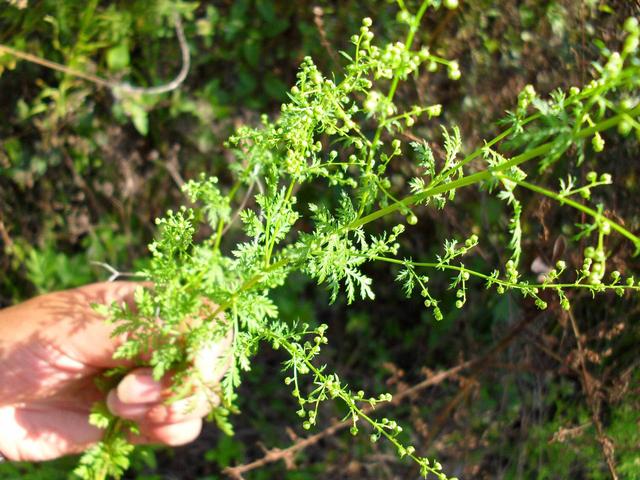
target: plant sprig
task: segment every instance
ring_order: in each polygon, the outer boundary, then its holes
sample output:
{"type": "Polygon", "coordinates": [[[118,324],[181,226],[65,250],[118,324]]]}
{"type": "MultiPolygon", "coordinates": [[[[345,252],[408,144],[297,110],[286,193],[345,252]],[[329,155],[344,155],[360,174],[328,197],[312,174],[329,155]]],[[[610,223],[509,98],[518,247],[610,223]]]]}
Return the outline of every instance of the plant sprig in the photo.
{"type": "MultiPolygon", "coordinates": [[[[616,231],[640,249],[640,238],[604,214],[601,206],[594,209],[575,200],[576,194],[587,200],[593,188],[611,184],[611,177],[588,174],[586,186],[579,187],[569,178],[557,193],[531,180],[530,164],[547,171],[574,147],[579,165],[586,154],[603,150],[602,131],[637,129],[640,106],[635,101],[640,75],[637,53],[638,22],[626,22],[627,39],[621,53],[611,52],[596,78],[584,88],[554,92],[550,99],[541,99],[530,85],[520,94],[516,110],[507,116],[511,126],[473,152],[462,157],[463,143],[458,127],[442,128],[444,158],[437,158],[426,140],[410,144],[419,174],[409,181],[409,192],[393,188],[389,166],[407,156],[397,135],[417,122],[424,113],[431,122],[443,111],[441,105],[413,106],[404,111],[394,100],[400,82],[421,69],[431,72],[444,65],[451,80],[461,77],[458,62],[434,56],[425,48],[414,49],[413,44],[423,16],[429,7],[438,8],[442,2],[425,0],[414,15],[399,1],[400,19],[409,28],[405,41],[377,47],[370,19],[364,19],[359,33],[352,37],[353,52],[342,55],[349,61],[340,75],[324,76],[310,58],[305,58],[278,118],[272,121],[264,117],[259,127],[242,126],[226,143],[238,158],[237,181],[226,194],[215,178],[202,177],[185,185],[185,193],[199,206],[182,208],[158,221],[159,237],[150,245],[151,262],[141,275],[154,285],[137,293],[135,312],[123,305],[111,305],[106,311],[118,334],[127,333],[129,338],[115,354],[122,358],[148,357],[156,379],[173,370],[182,379],[193,378],[195,353],[207,343],[218,341],[232,331],[232,364],[222,383],[223,409],[233,411],[237,402],[236,391],[244,371],[249,370],[262,341],[287,352],[285,384],[291,386],[305,430],[317,424],[320,403],[334,398],[345,403],[356,434],[362,423],[370,424],[372,442],[384,436],[400,454],[416,462],[423,477],[432,474],[442,480],[447,478],[440,463],[417,454],[415,447],[400,440],[401,426],[394,420],[373,418],[360,407],[390,400],[388,393],[370,397],[342,382],[337,374],[314,362],[327,339],[325,326],[313,327],[283,320],[269,292],[282,285],[291,273],[300,271],[330,290],[331,302],[343,294],[348,302],[375,299],[373,280],[362,269],[370,261],[400,265],[397,277],[408,296],[418,290],[436,320],[444,319],[440,298],[434,293],[422,268],[454,274],[449,288],[455,290],[456,308],[463,308],[474,277],[499,294],[514,290],[534,299],[539,308],[548,307],[547,291],[557,294],[561,307],[568,308],[570,290],[585,290],[591,293],[638,291],[636,281],[615,271],[607,276],[605,238],[616,231]],[[398,258],[404,223],[417,224],[416,206],[441,208],[454,201],[457,190],[470,186],[486,186],[511,206],[509,260],[486,274],[464,266],[460,258],[471,255],[481,239],[475,233],[462,242],[446,239],[443,253],[430,263],[398,258]],[[518,189],[526,189],[583,212],[592,221],[580,227],[581,238],[597,238],[572,279],[565,263],[559,263],[540,281],[530,281],[527,274],[518,270],[522,250],[521,205],[517,197],[518,189]],[[331,193],[317,203],[300,202],[297,192],[311,185],[319,185],[331,193]],[[367,225],[386,216],[391,224],[376,234],[368,233],[367,225]],[[193,237],[206,224],[215,233],[199,244],[193,237]],[[226,233],[235,229],[243,232],[245,239],[229,244],[226,233]],[[231,213],[241,190],[248,192],[235,215],[231,213]],[[470,163],[482,157],[481,167],[470,170],[470,163]],[[255,183],[264,187],[252,195],[255,183]]],[[[132,427],[109,417],[98,422],[109,431],[102,443],[85,455],[77,472],[81,478],[119,477],[129,452],[123,432],[132,427]]],[[[450,8],[457,2],[443,2],[450,8]]]]}

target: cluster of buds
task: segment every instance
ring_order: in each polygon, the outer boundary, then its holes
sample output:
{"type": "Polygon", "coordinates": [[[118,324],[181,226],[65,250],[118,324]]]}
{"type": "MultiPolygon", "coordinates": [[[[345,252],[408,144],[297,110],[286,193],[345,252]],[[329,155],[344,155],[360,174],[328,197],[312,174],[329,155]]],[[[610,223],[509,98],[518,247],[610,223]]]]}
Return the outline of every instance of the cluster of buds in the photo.
{"type": "MultiPolygon", "coordinates": [[[[584,260],[582,268],[582,274],[588,278],[588,282],[593,285],[597,285],[601,284],[603,278],[606,270],[606,255],[602,247],[593,248],[591,245],[584,250],[584,260]]],[[[607,222],[603,225],[609,225],[607,222]]]]}

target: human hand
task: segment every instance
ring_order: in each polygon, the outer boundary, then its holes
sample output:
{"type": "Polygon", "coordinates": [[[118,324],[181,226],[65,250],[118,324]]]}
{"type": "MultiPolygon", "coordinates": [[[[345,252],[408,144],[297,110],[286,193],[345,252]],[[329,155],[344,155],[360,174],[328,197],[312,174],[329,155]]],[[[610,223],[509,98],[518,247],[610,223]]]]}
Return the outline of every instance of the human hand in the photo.
{"type": "MultiPolygon", "coordinates": [[[[104,432],[87,422],[91,407],[96,401],[105,400],[105,394],[95,386],[95,377],[107,369],[128,364],[111,357],[123,339],[111,337],[113,327],[91,308],[92,303],[126,302],[133,305],[133,294],[138,284],[131,281],[93,284],[71,290],[43,295],[0,311],[0,452],[10,461],[41,461],[83,451],[101,439],[104,432]]],[[[136,368],[129,372],[116,387],[106,394],[107,405],[114,415],[137,421],[141,434],[131,439],[136,443],[161,443],[174,446],[190,442],[199,435],[203,419],[218,400],[213,393],[202,388],[195,389],[190,397],[166,404],[172,379],[165,377],[159,382],[152,379],[150,368],[136,368]]],[[[218,360],[228,351],[228,340],[209,347],[195,362],[207,361],[207,371],[201,371],[208,385],[217,384],[225,373],[227,362],[218,360]]]]}

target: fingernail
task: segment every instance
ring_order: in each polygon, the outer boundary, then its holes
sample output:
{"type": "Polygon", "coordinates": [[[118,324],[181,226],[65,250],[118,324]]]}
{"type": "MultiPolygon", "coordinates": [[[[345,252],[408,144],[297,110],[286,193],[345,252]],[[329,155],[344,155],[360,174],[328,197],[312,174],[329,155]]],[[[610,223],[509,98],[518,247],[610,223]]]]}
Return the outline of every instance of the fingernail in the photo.
{"type": "Polygon", "coordinates": [[[118,395],[115,389],[109,392],[106,401],[107,407],[112,414],[123,418],[132,419],[136,419],[144,417],[152,406],[154,404],[137,404],[135,403],[131,404],[125,403],[118,399],[118,395]]]}
{"type": "Polygon", "coordinates": [[[158,381],[154,380],[150,369],[142,369],[130,373],[121,381],[117,388],[118,398],[125,403],[147,403],[160,401],[163,397],[164,386],[158,381]]]}

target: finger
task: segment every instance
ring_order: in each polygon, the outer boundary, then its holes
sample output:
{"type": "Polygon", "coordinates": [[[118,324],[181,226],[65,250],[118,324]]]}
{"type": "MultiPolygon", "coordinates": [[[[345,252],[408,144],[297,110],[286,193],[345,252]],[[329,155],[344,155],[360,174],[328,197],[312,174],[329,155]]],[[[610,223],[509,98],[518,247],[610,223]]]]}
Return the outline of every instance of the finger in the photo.
{"type": "Polygon", "coordinates": [[[93,310],[92,303],[109,303],[113,301],[131,303],[138,284],[127,282],[114,282],[89,285],[85,287],[43,295],[1,311],[0,316],[0,363],[4,371],[12,372],[13,382],[0,382],[0,398],[4,404],[48,398],[59,393],[60,389],[73,385],[80,379],[93,375],[105,368],[126,364],[121,360],[114,360],[113,355],[121,339],[112,338],[113,326],[106,323],[103,317],[93,310]]]}
{"type": "Polygon", "coordinates": [[[210,387],[218,384],[231,366],[233,358],[231,347],[233,343],[234,331],[222,317],[217,326],[226,329],[226,334],[221,338],[214,342],[210,342],[201,347],[196,353],[193,360],[193,364],[201,382],[210,387]]]}
{"type": "Polygon", "coordinates": [[[190,420],[201,419],[210,413],[211,409],[219,404],[218,396],[209,396],[212,398],[207,398],[206,394],[202,393],[191,397],[178,400],[170,404],[159,404],[152,407],[144,417],[144,421],[151,423],[178,423],[190,420]]]}
{"type": "Polygon", "coordinates": [[[174,402],[169,404],[157,403],[133,404],[124,403],[118,399],[116,392],[113,390],[107,395],[107,406],[112,413],[122,418],[143,422],[152,423],[176,423],[199,418],[205,417],[213,408],[219,404],[219,399],[216,395],[207,397],[204,393],[197,394],[174,402]]]}
{"type": "Polygon", "coordinates": [[[7,459],[13,461],[44,461],[54,459],[64,455],[79,453],[101,439],[105,432],[88,423],[88,412],[70,405],[66,406],[62,404],[52,407],[44,403],[25,406],[8,406],[0,407],[0,423],[2,430],[0,437],[0,450],[7,459]]]}
{"type": "Polygon", "coordinates": [[[194,359],[194,366],[202,382],[206,385],[210,386],[218,384],[231,366],[232,356],[231,352],[232,334],[230,333],[221,340],[205,346],[198,351],[194,359]]]}
{"type": "Polygon", "coordinates": [[[168,375],[159,381],[154,379],[150,368],[137,368],[128,373],[120,382],[116,388],[117,397],[121,402],[129,404],[139,404],[159,402],[169,396],[171,381],[168,375]]]}
{"type": "Polygon", "coordinates": [[[125,419],[136,420],[143,418],[152,407],[156,405],[155,403],[126,403],[119,399],[116,388],[109,391],[106,399],[106,403],[109,410],[112,414],[125,419]]]}
{"type": "Polygon", "coordinates": [[[44,324],[42,330],[44,335],[50,336],[54,346],[70,357],[88,366],[100,369],[117,366],[128,365],[129,361],[113,360],[113,354],[124,340],[126,336],[112,337],[114,325],[106,323],[104,317],[93,309],[93,303],[108,305],[115,302],[119,304],[127,304],[130,308],[134,307],[134,293],[136,289],[141,288],[141,284],[134,282],[102,282],[88,285],[74,289],[34,298],[42,312],[39,317],[44,324]]]}
{"type": "Polygon", "coordinates": [[[133,443],[159,443],[171,446],[180,446],[191,442],[198,437],[202,429],[202,419],[198,418],[184,421],[185,422],[163,424],[143,423],[139,424],[140,430],[140,434],[132,437],[131,439],[133,443]]]}

